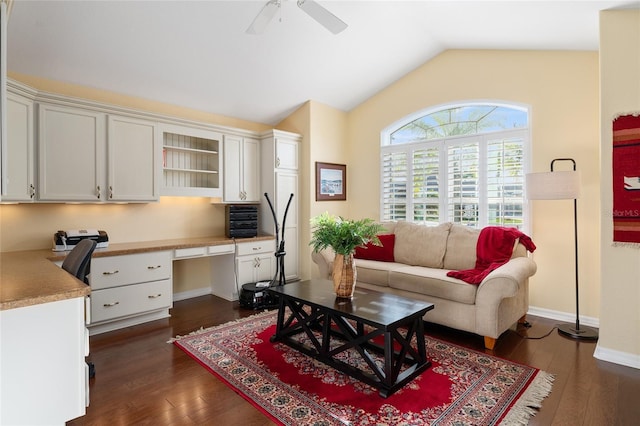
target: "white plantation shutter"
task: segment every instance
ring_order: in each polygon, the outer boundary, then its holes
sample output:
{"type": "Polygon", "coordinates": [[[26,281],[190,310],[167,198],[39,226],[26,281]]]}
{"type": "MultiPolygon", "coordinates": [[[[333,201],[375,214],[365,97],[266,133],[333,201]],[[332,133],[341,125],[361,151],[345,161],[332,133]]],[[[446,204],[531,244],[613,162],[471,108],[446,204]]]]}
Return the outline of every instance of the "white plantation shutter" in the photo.
{"type": "Polygon", "coordinates": [[[526,170],[529,134],[528,127],[513,129],[466,135],[457,135],[436,139],[417,139],[402,141],[397,134],[394,140],[390,138],[381,146],[381,220],[405,220],[417,223],[436,224],[446,222],[453,222],[476,228],[480,228],[491,225],[516,227],[525,231],[525,213],[524,178],[526,170]]]}
{"type": "Polygon", "coordinates": [[[487,143],[487,224],[498,226],[522,226],[525,172],[523,164],[524,156],[524,139],[519,136],[499,139],[491,139],[487,143]]]}
{"type": "Polygon", "coordinates": [[[383,154],[382,159],[382,192],[381,196],[382,204],[382,220],[388,221],[401,220],[406,220],[407,216],[407,186],[409,170],[407,167],[407,153],[404,151],[395,151],[383,154]]]}
{"type": "Polygon", "coordinates": [[[413,150],[412,156],[413,160],[411,176],[412,174],[413,202],[413,222],[429,222],[438,223],[440,215],[439,211],[440,197],[439,189],[440,173],[440,155],[438,146],[434,146],[413,150]]]}
{"type": "Polygon", "coordinates": [[[381,151],[381,187],[380,208],[382,220],[406,220],[411,222],[433,224],[452,222],[476,228],[481,228],[490,225],[516,227],[525,231],[526,205],[524,195],[524,178],[528,161],[528,148],[529,141],[528,114],[523,108],[511,108],[507,106],[473,105],[448,108],[431,112],[418,118],[412,116],[410,122],[388,130],[383,137],[381,151]],[[484,123],[484,126],[469,127],[469,123],[484,123]]]}
{"type": "Polygon", "coordinates": [[[480,147],[477,138],[473,138],[477,140],[448,146],[447,155],[447,212],[448,220],[455,223],[460,223],[474,227],[478,227],[479,222],[480,184],[480,147]]]}

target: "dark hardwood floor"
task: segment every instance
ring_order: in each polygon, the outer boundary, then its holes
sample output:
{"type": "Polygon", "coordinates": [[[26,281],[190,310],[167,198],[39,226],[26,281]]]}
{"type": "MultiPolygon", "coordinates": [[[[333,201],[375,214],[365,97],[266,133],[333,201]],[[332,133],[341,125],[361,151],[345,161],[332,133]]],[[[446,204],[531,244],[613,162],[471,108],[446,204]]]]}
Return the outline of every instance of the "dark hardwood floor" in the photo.
{"type": "MultiPolygon", "coordinates": [[[[174,345],[166,343],[171,337],[254,314],[254,311],[241,308],[236,304],[211,295],[174,303],[170,318],[91,337],[91,360],[96,366],[96,376],[90,382],[91,402],[86,415],[67,424],[72,425],[127,425],[136,424],[159,425],[269,425],[274,424],[256,409],[174,345]]],[[[600,361],[594,358],[595,343],[574,341],[560,336],[555,330],[543,339],[525,339],[518,334],[534,337],[542,336],[554,327],[556,321],[529,316],[532,327],[507,331],[498,341],[495,350],[488,353],[539,368],[555,375],[554,389],[530,424],[536,425],[635,425],[640,423],[640,370],[600,361]]],[[[428,324],[425,329],[429,335],[485,352],[482,337],[428,324]]]]}

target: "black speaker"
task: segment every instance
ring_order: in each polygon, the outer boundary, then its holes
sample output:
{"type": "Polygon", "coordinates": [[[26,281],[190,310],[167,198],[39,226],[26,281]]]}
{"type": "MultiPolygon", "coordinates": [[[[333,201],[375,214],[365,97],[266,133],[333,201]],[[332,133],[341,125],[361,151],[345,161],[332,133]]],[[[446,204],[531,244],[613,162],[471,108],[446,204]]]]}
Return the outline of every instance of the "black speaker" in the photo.
{"type": "Polygon", "coordinates": [[[258,233],[258,205],[226,205],[226,219],[225,230],[227,238],[242,237],[256,237],[258,233]]]}

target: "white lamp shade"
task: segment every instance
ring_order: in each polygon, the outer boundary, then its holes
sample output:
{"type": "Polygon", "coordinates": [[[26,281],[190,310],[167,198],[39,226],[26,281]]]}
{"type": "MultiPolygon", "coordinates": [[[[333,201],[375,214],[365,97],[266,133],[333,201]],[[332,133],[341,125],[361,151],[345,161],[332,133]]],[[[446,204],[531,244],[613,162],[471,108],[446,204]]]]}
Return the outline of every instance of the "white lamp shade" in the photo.
{"type": "Polygon", "coordinates": [[[526,175],[526,190],[527,198],[533,200],[548,200],[571,199],[579,198],[580,194],[580,173],[577,171],[555,171],[551,172],[533,173],[526,175]]]}

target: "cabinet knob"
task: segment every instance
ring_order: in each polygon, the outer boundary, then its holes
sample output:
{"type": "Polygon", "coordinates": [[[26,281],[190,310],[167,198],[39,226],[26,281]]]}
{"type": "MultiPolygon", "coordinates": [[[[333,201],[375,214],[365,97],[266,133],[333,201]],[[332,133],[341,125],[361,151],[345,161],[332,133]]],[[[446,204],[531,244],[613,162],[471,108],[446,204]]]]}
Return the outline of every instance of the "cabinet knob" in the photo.
{"type": "Polygon", "coordinates": [[[161,297],[162,295],[160,292],[159,294],[153,295],[149,295],[148,297],[149,299],[153,299],[161,297]]]}
{"type": "Polygon", "coordinates": [[[148,271],[149,270],[153,270],[158,269],[162,267],[162,265],[158,265],[154,266],[153,265],[151,266],[147,266],[148,271]]]}
{"type": "Polygon", "coordinates": [[[119,303],[117,300],[116,302],[108,303],[103,304],[104,307],[112,307],[118,305],[119,303]]]}
{"type": "Polygon", "coordinates": [[[98,199],[102,198],[101,197],[101,189],[99,185],[98,185],[96,190],[97,194],[96,194],[98,199]]]}
{"type": "Polygon", "coordinates": [[[279,157],[277,157],[276,160],[276,166],[277,168],[280,167],[281,162],[279,157]]]}
{"type": "Polygon", "coordinates": [[[109,187],[109,199],[113,199],[113,189],[111,185],[109,187]]]}
{"type": "Polygon", "coordinates": [[[101,274],[105,275],[113,275],[119,273],[119,270],[114,270],[116,271],[106,271],[101,274]]]}
{"type": "Polygon", "coordinates": [[[33,184],[30,184],[29,189],[30,198],[34,198],[35,194],[35,188],[33,184]]]}

